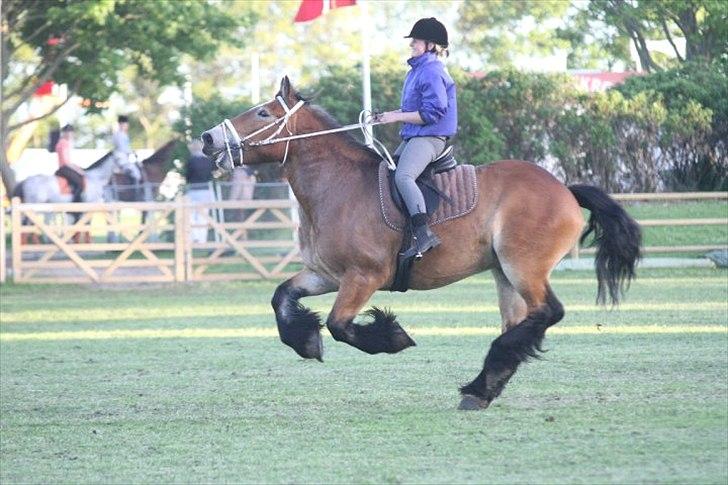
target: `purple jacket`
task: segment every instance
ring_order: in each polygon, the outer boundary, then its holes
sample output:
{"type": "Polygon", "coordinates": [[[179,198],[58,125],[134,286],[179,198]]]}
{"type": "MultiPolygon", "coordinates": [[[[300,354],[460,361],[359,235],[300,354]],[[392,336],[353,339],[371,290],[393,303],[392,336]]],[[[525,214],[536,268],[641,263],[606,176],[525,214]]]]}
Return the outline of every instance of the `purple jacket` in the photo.
{"type": "Polygon", "coordinates": [[[454,136],[457,131],[457,112],[456,87],[453,80],[442,63],[435,54],[427,52],[418,57],[411,58],[407,61],[411,68],[406,77],[402,91],[401,108],[403,112],[418,112],[425,123],[424,125],[405,123],[401,126],[400,135],[404,140],[419,136],[454,136]]]}

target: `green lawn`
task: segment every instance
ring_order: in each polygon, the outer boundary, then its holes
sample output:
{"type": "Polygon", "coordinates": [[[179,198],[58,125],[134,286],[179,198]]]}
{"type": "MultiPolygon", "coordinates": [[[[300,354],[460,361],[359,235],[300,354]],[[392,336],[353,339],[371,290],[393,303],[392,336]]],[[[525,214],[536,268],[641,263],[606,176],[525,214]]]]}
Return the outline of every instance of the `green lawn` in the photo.
{"type": "MultiPolygon", "coordinates": [[[[726,483],[728,476],[728,272],[721,270],[642,270],[622,307],[611,311],[593,306],[596,286],[592,272],[558,272],[552,282],[567,311],[566,319],[548,333],[544,360],[524,365],[497,402],[484,412],[457,412],[457,387],[474,377],[499,326],[494,284],[486,274],[437,291],[376,295],[371,303],[392,308],[419,345],[398,355],[369,356],[325,336],[325,363],[303,361],[277,340],[269,302],[275,283],[238,283],[100,288],[81,286],[0,286],[0,482],[68,483],[211,482],[410,482],[593,483],[616,482],[726,483]]],[[[334,298],[330,295],[307,299],[312,308],[327,313],[334,298]]]]}

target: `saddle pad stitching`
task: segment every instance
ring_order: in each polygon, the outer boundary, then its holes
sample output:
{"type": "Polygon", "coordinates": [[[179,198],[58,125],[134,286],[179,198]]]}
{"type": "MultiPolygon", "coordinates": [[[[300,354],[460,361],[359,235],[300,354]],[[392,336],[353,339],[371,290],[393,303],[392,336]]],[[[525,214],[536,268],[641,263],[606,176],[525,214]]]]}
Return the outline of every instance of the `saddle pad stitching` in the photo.
{"type": "MultiPolygon", "coordinates": [[[[470,206],[466,211],[443,218],[434,220],[430,222],[430,225],[440,224],[466,215],[472,212],[477,205],[479,199],[477,179],[474,166],[464,165],[463,167],[467,170],[472,173],[472,187],[474,191],[472,204],[470,206]]],[[[398,232],[402,232],[403,228],[396,225],[388,218],[384,200],[384,191],[383,180],[388,182],[387,177],[378,176],[378,181],[379,187],[380,209],[386,225],[390,228],[398,232]]],[[[459,175],[465,176],[465,174],[461,172],[459,175]]],[[[455,184],[457,187],[457,182],[455,184]]]]}
{"type": "Polygon", "coordinates": [[[385,207],[384,197],[383,190],[383,180],[388,182],[387,178],[379,176],[379,192],[380,204],[381,212],[385,221],[385,224],[390,228],[398,232],[403,230],[388,219],[385,207]]]}
{"type": "MultiPolygon", "coordinates": [[[[472,185],[474,192],[474,196],[473,203],[469,209],[465,211],[458,214],[455,214],[445,218],[435,220],[430,223],[432,225],[438,224],[457,218],[461,217],[468,214],[472,212],[477,205],[478,199],[477,182],[477,178],[474,173],[472,185]]],[[[474,172],[474,167],[472,168],[467,168],[467,170],[471,170],[474,172]]],[[[460,175],[465,175],[464,173],[460,175]]],[[[457,186],[457,181],[455,185],[457,186]]]]}

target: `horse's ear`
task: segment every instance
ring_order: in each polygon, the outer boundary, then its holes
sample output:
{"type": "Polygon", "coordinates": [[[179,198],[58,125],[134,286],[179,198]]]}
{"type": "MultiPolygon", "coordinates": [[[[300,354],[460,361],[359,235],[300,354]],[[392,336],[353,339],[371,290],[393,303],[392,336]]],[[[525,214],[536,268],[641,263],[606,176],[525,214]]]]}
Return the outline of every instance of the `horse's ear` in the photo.
{"type": "Polygon", "coordinates": [[[297,94],[292,87],[288,76],[284,76],[281,81],[280,87],[278,95],[280,96],[285,100],[291,100],[295,99],[297,94]]]}

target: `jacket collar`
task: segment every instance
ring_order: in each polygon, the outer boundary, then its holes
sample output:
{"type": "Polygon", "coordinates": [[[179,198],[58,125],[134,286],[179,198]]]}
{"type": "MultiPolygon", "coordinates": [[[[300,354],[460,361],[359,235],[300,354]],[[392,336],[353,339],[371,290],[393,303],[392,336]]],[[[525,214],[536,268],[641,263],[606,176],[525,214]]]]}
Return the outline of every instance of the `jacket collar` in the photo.
{"type": "Polygon", "coordinates": [[[436,59],[436,55],[430,52],[426,52],[420,56],[411,58],[407,60],[407,63],[414,69],[432,61],[436,59]]]}

